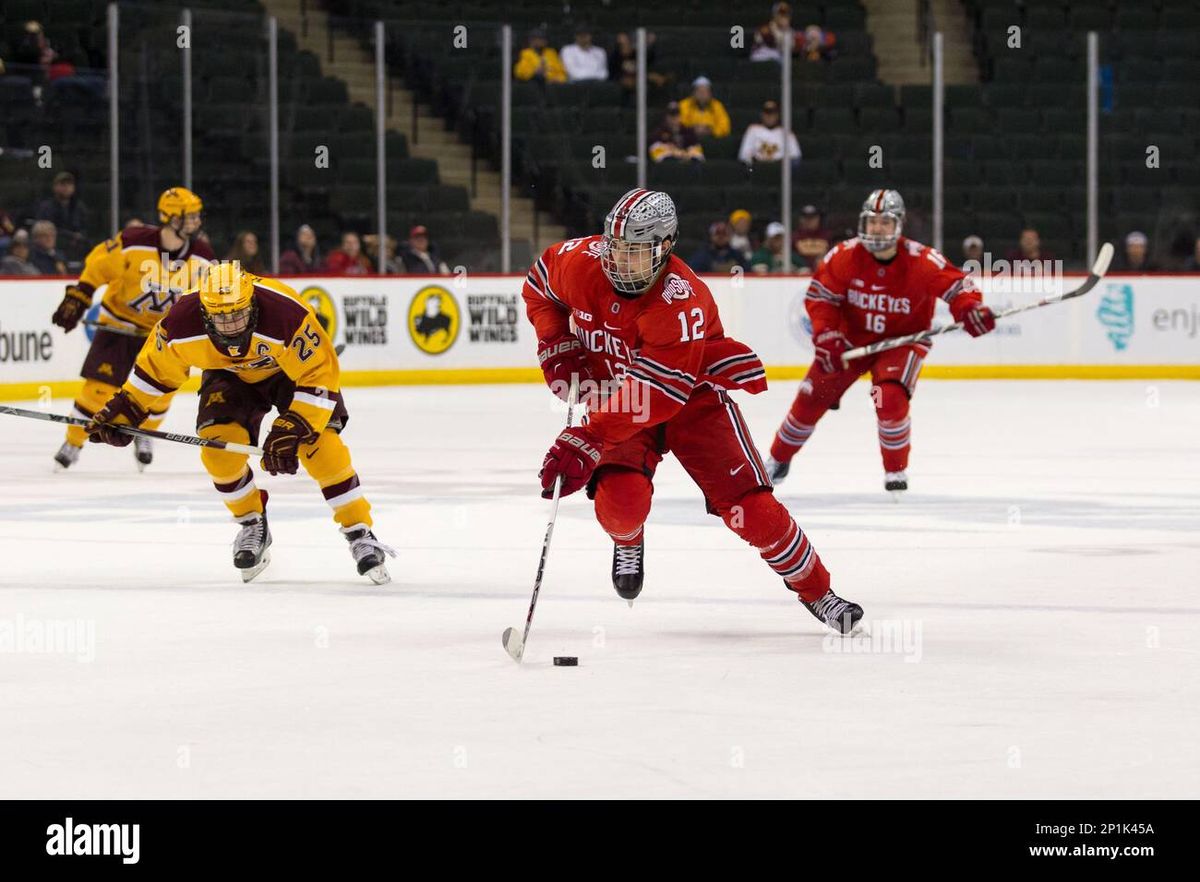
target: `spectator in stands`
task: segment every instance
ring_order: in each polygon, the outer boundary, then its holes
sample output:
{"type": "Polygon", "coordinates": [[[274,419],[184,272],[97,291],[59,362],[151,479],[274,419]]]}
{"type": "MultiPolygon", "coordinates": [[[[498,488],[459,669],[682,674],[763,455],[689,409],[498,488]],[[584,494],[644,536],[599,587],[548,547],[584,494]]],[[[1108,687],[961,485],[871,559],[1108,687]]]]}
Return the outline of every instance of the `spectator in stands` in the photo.
{"type": "Polygon", "coordinates": [[[984,244],[982,239],[977,235],[969,235],[962,241],[962,256],[961,265],[965,265],[969,261],[973,261],[981,266],[984,258],[984,244]]]}
{"type": "Polygon", "coordinates": [[[29,235],[28,231],[22,229],[16,231],[9,244],[8,253],[0,262],[0,275],[39,275],[39,270],[30,260],[30,254],[29,235]]]}
{"type": "Polygon", "coordinates": [[[747,269],[748,265],[744,254],[731,245],[731,230],[725,221],[716,221],[710,225],[708,232],[709,238],[708,244],[697,250],[688,262],[691,268],[698,273],[713,273],[728,274],[736,267],[747,269]]]}
{"type": "Polygon", "coordinates": [[[699,138],[711,137],[722,138],[729,136],[731,129],[730,118],[723,103],[713,97],[711,82],[707,77],[699,76],[692,83],[692,94],[680,102],[681,121],[683,125],[692,129],[699,138]]]}
{"type": "Polygon", "coordinates": [[[57,57],[57,53],[51,46],[39,21],[30,20],[25,23],[23,33],[13,46],[12,61],[24,67],[20,72],[33,80],[35,97],[40,101],[42,87],[46,81],[50,67],[57,57]]]}
{"type": "Polygon", "coordinates": [[[798,271],[810,270],[815,271],[817,265],[831,247],[832,233],[824,227],[822,215],[817,207],[810,204],[801,209],[796,229],[793,234],[794,261],[798,271]]]}
{"type": "Polygon", "coordinates": [[[371,271],[370,263],[362,251],[361,241],[358,234],[352,231],[347,231],[342,234],[340,247],[332,251],[325,260],[324,269],[328,273],[336,275],[365,275],[371,271]]]}
{"type": "MultiPolygon", "coordinates": [[[[744,133],[738,156],[743,163],[753,166],[755,163],[780,161],[784,154],[784,134],[780,120],[780,109],[778,103],[769,99],[763,105],[759,122],[750,124],[744,133]]],[[[787,154],[794,167],[798,166],[801,156],[800,146],[793,132],[787,132],[787,154]]]]}
{"type": "Polygon", "coordinates": [[[524,81],[534,80],[543,83],[566,83],[567,75],[557,51],[549,47],[545,30],[536,27],[529,34],[527,47],[522,49],[514,68],[514,75],[516,79],[524,81]]]}
{"type": "Polygon", "coordinates": [[[785,230],[783,224],[779,222],[772,222],[767,225],[765,240],[761,248],[753,254],[750,260],[750,269],[757,274],[773,274],[782,272],[782,256],[784,252],[784,240],[785,230]]]}
{"type": "Polygon", "coordinates": [[[1185,262],[1183,266],[1184,270],[1190,272],[1200,272],[1200,237],[1195,239],[1193,253],[1185,262]]]}
{"type": "Polygon", "coordinates": [[[442,259],[436,246],[431,243],[427,228],[423,225],[416,225],[410,229],[408,244],[402,255],[402,260],[405,270],[410,273],[424,274],[451,275],[450,269],[442,259]]]}
{"type": "MultiPolygon", "coordinates": [[[[405,271],[403,265],[396,257],[396,239],[389,234],[386,238],[386,251],[384,273],[389,274],[401,274],[405,271]]],[[[378,272],[379,260],[378,246],[379,240],[378,234],[368,234],[363,237],[364,250],[368,257],[373,268],[378,272]]]]}
{"type": "Polygon", "coordinates": [[[590,28],[582,24],[576,27],[574,43],[566,46],[561,50],[561,60],[570,81],[575,82],[589,80],[608,80],[608,65],[607,56],[603,49],[593,44],[590,28]]]}
{"type": "Polygon", "coordinates": [[[808,62],[825,61],[832,60],[836,55],[835,48],[836,38],[833,32],[811,23],[805,28],[802,49],[803,56],[808,62]]]}
{"type": "Polygon", "coordinates": [[[703,150],[694,131],[682,124],[679,102],[672,101],[668,104],[666,114],[659,128],[652,137],[649,152],[650,158],[656,163],[670,160],[688,162],[692,161],[701,162],[705,159],[703,150]]]}
{"type": "Polygon", "coordinates": [[[1041,245],[1039,232],[1033,228],[1025,228],[1021,232],[1017,248],[1009,252],[1007,256],[1009,261],[1049,261],[1054,259],[1052,255],[1043,249],[1041,245]]]}
{"type": "Polygon", "coordinates": [[[33,224],[31,235],[33,245],[30,255],[30,259],[41,275],[67,275],[67,259],[57,248],[57,231],[53,221],[39,220],[33,224]]]}
{"type": "MultiPolygon", "coordinates": [[[[785,2],[776,2],[771,8],[771,19],[756,30],[749,60],[756,62],[767,61],[781,61],[785,31],[791,28],[791,6],[785,2]]],[[[803,33],[793,30],[791,51],[793,56],[802,50],[804,42],[803,33]]]]}
{"type": "Polygon", "coordinates": [[[89,247],[86,237],[88,211],[82,200],[76,195],[76,179],[69,171],[63,171],[54,176],[52,187],[52,197],[40,201],[34,211],[34,219],[52,221],[60,236],[63,249],[70,259],[82,259],[89,247]]]}
{"type": "Polygon", "coordinates": [[[17,231],[17,227],[16,223],[4,209],[0,207],[0,254],[8,247],[11,239],[17,231]]]}
{"type": "Polygon", "coordinates": [[[256,234],[250,231],[241,231],[236,235],[233,247],[227,255],[226,260],[239,261],[243,269],[256,275],[262,275],[267,273],[268,269],[261,255],[259,244],[256,234]]]}
{"type": "MultiPolygon", "coordinates": [[[[619,83],[627,96],[636,93],[637,83],[637,59],[635,42],[627,32],[617,33],[614,45],[608,56],[608,67],[610,79],[619,83]]],[[[656,61],[656,35],[649,31],[646,36],[646,52],[647,82],[651,88],[661,88],[669,81],[668,75],[653,69],[656,61]]]]}
{"type": "Polygon", "coordinates": [[[281,255],[279,273],[286,275],[292,275],[321,272],[322,258],[315,232],[311,226],[304,224],[297,229],[293,246],[281,255]]]}
{"type": "Polygon", "coordinates": [[[756,244],[752,232],[752,215],[748,210],[738,209],[730,213],[728,220],[731,231],[730,245],[742,253],[747,262],[756,249],[756,244]]]}
{"type": "Polygon", "coordinates": [[[1148,237],[1140,231],[1129,232],[1124,241],[1124,248],[1123,253],[1116,262],[1115,269],[1126,272],[1135,272],[1156,271],[1159,267],[1148,259],[1148,237]]]}

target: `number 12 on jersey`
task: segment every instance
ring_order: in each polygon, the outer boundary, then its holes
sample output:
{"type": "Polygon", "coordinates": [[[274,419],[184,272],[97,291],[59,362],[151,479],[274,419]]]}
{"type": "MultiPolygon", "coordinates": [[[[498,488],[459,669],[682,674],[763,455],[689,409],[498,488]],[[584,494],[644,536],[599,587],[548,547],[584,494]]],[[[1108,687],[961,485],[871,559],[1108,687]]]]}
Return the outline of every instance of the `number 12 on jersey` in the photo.
{"type": "Polygon", "coordinates": [[[690,312],[692,322],[689,335],[688,314],[684,311],[680,311],[677,316],[681,326],[681,335],[680,342],[688,342],[692,340],[702,339],[704,335],[704,317],[702,309],[695,307],[690,312]]]}

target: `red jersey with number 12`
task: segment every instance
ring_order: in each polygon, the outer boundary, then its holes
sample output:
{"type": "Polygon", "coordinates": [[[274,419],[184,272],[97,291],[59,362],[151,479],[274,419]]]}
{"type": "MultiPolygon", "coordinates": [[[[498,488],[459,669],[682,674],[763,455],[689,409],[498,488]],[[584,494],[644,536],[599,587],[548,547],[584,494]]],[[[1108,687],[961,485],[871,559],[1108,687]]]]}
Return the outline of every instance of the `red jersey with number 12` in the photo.
{"type": "Polygon", "coordinates": [[[589,370],[598,381],[615,380],[617,389],[598,410],[590,412],[588,426],[610,447],[642,430],[670,419],[686,404],[694,389],[704,384],[756,393],[766,388],[765,371],[757,355],[742,343],[726,337],[710,290],[683,261],[671,254],[657,281],[639,297],[617,295],[601,267],[602,235],[564,241],[548,248],[532,267],[522,288],[528,316],[536,329],[540,346],[573,330],[585,348],[589,370]],[[635,396],[650,407],[624,406],[621,399],[635,396]]]}
{"type": "Polygon", "coordinates": [[[919,332],[930,328],[937,299],[947,302],[956,321],[981,302],[981,296],[971,278],[951,263],[938,250],[900,236],[895,257],[887,262],[878,261],[856,237],[842,242],[828,252],[819,264],[806,294],[806,306],[812,322],[814,336],[826,330],[840,329],[855,347],[885,339],[919,332]]]}

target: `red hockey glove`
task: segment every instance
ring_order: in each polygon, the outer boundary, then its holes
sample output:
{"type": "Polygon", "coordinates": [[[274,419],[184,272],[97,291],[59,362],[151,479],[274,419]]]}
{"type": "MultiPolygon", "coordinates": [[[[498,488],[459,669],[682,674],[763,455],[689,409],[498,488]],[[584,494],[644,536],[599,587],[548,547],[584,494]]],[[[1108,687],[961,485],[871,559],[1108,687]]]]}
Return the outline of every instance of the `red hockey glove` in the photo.
{"type": "Polygon", "coordinates": [[[600,443],[586,427],[566,428],[558,437],[546,455],[539,476],[541,480],[543,498],[552,498],[555,480],[560,476],[564,479],[560,496],[566,496],[586,486],[601,457],[600,443]]]}
{"type": "Polygon", "coordinates": [[[555,395],[565,401],[569,392],[572,374],[578,374],[581,385],[592,377],[587,365],[585,352],[578,338],[570,334],[564,334],[549,341],[539,341],[538,359],[548,386],[555,395]]]}
{"type": "Polygon", "coordinates": [[[123,448],[132,442],[134,436],[118,430],[116,426],[123,425],[136,427],[144,421],[148,414],[125,390],[119,390],[109,400],[102,409],[95,414],[85,429],[91,442],[104,443],[123,448]]]}
{"type": "Polygon", "coordinates": [[[264,453],[261,462],[262,468],[271,474],[295,474],[299,467],[298,448],[302,444],[317,440],[318,434],[304,418],[293,411],[287,411],[276,418],[263,445],[264,453]]]}
{"type": "Polygon", "coordinates": [[[850,348],[849,342],[841,331],[830,329],[822,332],[814,336],[815,359],[824,372],[831,373],[839,371],[843,369],[842,355],[850,348]]]}
{"type": "Polygon", "coordinates": [[[995,329],[995,316],[988,306],[979,305],[966,312],[961,320],[967,333],[974,337],[978,337],[995,329]]]}
{"type": "Polygon", "coordinates": [[[84,293],[82,289],[76,285],[68,285],[64,296],[52,317],[52,323],[61,327],[66,333],[74,329],[91,305],[91,297],[84,293]]]}

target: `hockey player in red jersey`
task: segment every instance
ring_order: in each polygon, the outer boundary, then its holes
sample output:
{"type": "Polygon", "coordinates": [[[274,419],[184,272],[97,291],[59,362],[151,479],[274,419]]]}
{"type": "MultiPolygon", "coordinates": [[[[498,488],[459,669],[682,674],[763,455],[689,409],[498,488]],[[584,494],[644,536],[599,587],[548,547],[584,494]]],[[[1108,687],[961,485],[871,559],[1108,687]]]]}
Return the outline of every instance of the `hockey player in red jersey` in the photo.
{"type": "Polygon", "coordinates": [[[811,320],[815,357],[788,414],[773,440],[767,466],[773,482],[778,483],[787,475],[791,460],[812,434],[818,421],[862,374],[870,371],[885,478],[885,489],[894,493],[906,490],[910,439],[909,403],[930,343],[922,343],[896,348],[843,364],[842,355],[849,349],[929,329],[938,298],[946,302],[952,314],[974,338],[995,329],[995,316],[983,303],[973,281],[936,250],[902,236],[905,207],[896,190],[874,190],[863,204],[859,219],[859,235],[841,243],[825,255],[807,289],[806,307],[811,320]]]}
{"type": "Polygon", "coordinates": [[[613,582],[618,595],[631,601],[640,593],[644,577],[644,524],[650,510],[655,470],[665,453],[672,452],[704,494],[708,509],[751,545],[818,619],[836,629],[848,633],[863,614],[860,606],[837,596],[829,587],[829,575],[807,536],[774,496],[769,476],[729,390],[763,391],[766,387],[763,365],[747,346],[725,336],[710,290],[673,252],[678,226],[674,203],[665,192],[634,189],[621,198],[605,218],[604,234],[565,241],[548,248],[532,267],[522,290],[529,317],[537,332],[540,363],[549,387],[564,399],[574,374],[591,409],[584,425],[563,430],[545,457],[539,478],[546,497],[560,476],[564,496],[586,487],[601,525],[614,541],[613,582]]]}

